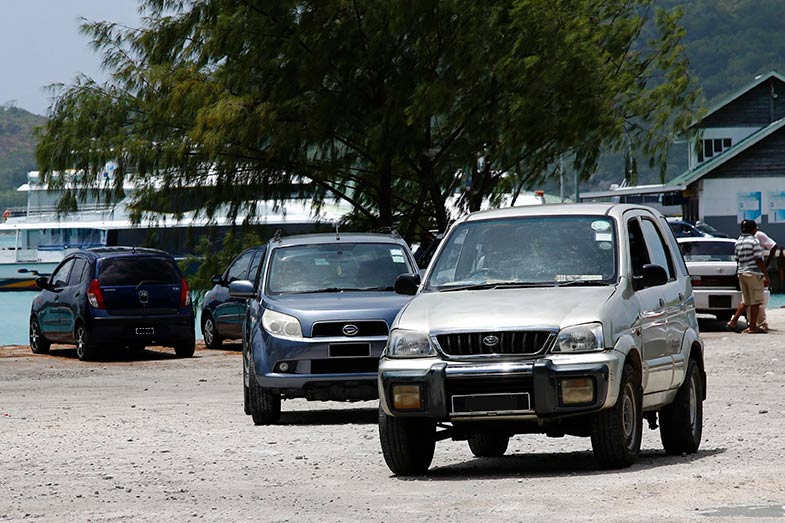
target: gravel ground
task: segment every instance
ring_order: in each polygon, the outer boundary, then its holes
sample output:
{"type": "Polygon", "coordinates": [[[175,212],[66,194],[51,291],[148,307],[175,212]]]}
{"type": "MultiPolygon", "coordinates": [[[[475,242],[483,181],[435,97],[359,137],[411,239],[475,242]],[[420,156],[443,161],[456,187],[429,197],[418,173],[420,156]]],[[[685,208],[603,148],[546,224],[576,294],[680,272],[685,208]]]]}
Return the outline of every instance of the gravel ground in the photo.
{"type": "Polygon", "coordinates": [[[219,351],[198,350],[194,358],[181,360],[165,349],[147,351],[133,360],[121,353],[109,354],[103,362],[78,362],[73,348],[54,349],[49,356],[32,355],[26,347],[0,347],[0,521],[366,521],[620,521],[722,521],[785,520],[785,309],[769,312],[769,323],[775,329],[767,335],[744,335],[725,332],[717,321],[703,323],[708,381],[703,444],[696,455],[677,457],[665,456],[656,431],[645,430],[640,461],[630,469],[608,472],[597,469],[588,439],[569,437],[553,439],[538,435],[516,436],[504,458],[474,459],[465,442],[439,442],[429,475],[405,479],[392,477],[383,461],[378,440],[375,402],[347,404],[286,401],[280,426],[256,427],[242,411],[241,362],[238,345],[219,351]]]}

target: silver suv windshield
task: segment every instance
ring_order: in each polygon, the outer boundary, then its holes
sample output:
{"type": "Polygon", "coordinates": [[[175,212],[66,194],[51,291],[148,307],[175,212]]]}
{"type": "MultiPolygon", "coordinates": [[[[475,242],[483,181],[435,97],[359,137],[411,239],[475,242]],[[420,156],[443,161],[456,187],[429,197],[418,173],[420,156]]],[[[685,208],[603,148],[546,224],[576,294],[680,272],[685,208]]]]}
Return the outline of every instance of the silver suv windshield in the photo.
{"type": "Polygon", "coordinates": [[[272,294],[356,291],[392,291],[398,275],[415,271],[400,244],[341,242],[340,244],[323,244],[301,245],[276,248],[273,252],[267,282],[267,291],[272,294]]]}
{"type": "Polygon", "coordinates": [[[529,216],[523,217],[464,222],[453,230],[436,260],[424,290],[437,291],[488,288],[576,285],[605,285],[617,282],[617,242],[613,219],[603,216],[529,216]]]}

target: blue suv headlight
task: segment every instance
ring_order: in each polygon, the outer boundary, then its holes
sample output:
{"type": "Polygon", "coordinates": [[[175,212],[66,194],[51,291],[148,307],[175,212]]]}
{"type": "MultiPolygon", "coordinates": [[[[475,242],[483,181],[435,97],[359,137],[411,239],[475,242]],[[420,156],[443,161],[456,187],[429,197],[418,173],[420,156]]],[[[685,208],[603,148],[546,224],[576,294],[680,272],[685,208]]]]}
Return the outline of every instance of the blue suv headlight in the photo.
{"type": "Polygon", "coordinates": [[[303,338],[301,326],[297,318],[286,314],[266,309],[262,316],[262,325],[266,331],[275,336],[289,338],[299,339],[303,338]]]}

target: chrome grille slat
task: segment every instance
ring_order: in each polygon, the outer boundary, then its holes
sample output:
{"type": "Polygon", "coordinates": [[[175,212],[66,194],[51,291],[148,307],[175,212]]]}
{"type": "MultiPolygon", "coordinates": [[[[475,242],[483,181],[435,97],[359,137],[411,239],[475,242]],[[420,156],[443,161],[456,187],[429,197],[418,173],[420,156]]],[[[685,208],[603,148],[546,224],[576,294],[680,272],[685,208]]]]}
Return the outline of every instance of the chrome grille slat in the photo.
{"type": "Polygon", "coordinates": [[[443,334],[436,336],[439,345],[445,354],[458,357],[465,356],[514,355],[534,355],[543,351],[546,347],[552,334],[550,331],[505,331],[501,332],[486,332],[443,334]],[[495,346],[487,346],[482,340],[488,336],[496,336],[499,340],[495,346]]]}

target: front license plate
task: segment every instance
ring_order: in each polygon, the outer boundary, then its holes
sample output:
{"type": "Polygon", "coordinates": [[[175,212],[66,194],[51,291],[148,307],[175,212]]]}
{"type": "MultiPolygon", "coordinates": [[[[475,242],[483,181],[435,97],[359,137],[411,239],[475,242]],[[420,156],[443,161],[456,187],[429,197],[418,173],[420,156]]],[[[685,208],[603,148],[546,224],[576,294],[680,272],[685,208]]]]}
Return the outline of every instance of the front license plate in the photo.
{"type": "Polygon", "coordinates": [[[452,397],[452,415],[459,415],[463,414],[476,415],[495,415],[514,414],[531,412],[530,399],[529,393],[508,393],[504,394],[487,394],[465,395],[456,395],[452,397]]]}

